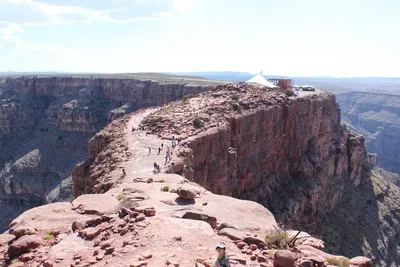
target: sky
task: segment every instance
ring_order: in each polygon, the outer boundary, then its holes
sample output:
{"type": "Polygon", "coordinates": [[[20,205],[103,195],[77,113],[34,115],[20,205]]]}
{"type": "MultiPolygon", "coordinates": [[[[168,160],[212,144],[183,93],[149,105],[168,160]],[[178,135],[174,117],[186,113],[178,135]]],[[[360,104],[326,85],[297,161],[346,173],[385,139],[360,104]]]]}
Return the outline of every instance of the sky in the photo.
{"type": "Polygon", "coordinates": [[[330,75],[338,77],[364,77],[369,76],[400,77],[400,1],[395,0],[197,0],[0,0],[0,71],[52,71],[118,73],[148,72],[240,71],[253,73],[263,70],[264,74],[295,76],[311,76],[330,75]]]}

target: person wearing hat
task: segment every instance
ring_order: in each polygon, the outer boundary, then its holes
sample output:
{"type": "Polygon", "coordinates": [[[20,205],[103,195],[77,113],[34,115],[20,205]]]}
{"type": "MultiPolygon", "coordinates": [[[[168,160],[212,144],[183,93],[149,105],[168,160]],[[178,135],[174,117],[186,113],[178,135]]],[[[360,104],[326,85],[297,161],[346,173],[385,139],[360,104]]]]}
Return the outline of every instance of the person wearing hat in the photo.
{"type": "Polygon", "coordinates": [[[216,248],[217,254],[218,252],[218,257],[215,263],[214,267],[231,267],[229,260],[229,259],[226,255],[226,247],[224,243],[219,243],[216,248]]]}

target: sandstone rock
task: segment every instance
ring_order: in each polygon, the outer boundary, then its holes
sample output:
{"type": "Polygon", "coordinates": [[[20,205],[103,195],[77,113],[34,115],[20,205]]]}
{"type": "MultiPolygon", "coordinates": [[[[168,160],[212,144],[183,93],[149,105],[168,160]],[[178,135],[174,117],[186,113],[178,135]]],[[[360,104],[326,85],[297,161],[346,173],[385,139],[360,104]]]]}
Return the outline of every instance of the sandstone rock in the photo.
{"type": "Polygon", "coordinates": [[[302,260],[301,262],[300,260],[299,266],[302,267],[314,267],[314,263],[312,261],[308,260],[302,260]]]}
{"type": "Polygon", "coordinates": [[[181,218],[204,221],[210,224],[210,225],[213,229],[216,228],[217,223],[217,219],[213,216],[206,214],[200,211],[184,211],[182,216],[181,214],[181,218]]]}
{"type": "Polygon", "coordinates": [[[43,241],[41,237],[37,235],[26,235],[13,242],[10,246],[8,250],[8,253],[11,258],[17,257],[38,247],[42,245],[43,245],[43,241]]]}
{"type": "Polygon", "coordinates": [[[199,194],[198,189],[197,189],[192,186],[184,185],[186,186],[181,187],[177,189],[177,193],[179,197],[189,200],[194,200],[198,195],[199,194]]]}
{"type": "Polygon", "coordinates": [[[136,217],[135,221],[138,222],[145,220],[146,218],[144,214],[140,214],[136,217]]]}
{"type": "Polygon", "coordinates": [[[141,261],[143,262],[135,262],[130,264],[130,267],[138,267],[147,266],[147,262],[145,261],[141,261]]]}
{"type": "Polygon", "coordinates": [[[35,229],[32,227],[20,226],[22,227],[17,227],[13,229],[10,230],[10,234],[16,235],[14,236],[17,238],[19,238],[25,235],[31,235],[36,233],[35,229]]]}
{"type": "Polygon", "coordinates": [[[238,248],[241,249],[245,247],[246,246],[248,245],[244,242],[239,242],[237,245],[238,248]]]}
{"type": "Polygon", "coordinates": [[[267,258],[265,256],[259,255],[257,256],[257,260],[260,264],[260,262],[267,262],[267,258]]]}
{"type": "Polygon", "coordinates": [[[218,232],[219,235],[226,236],[233,240],[242,240],[247,237],[246,236],[245,234],[235,229],[231,228],[224,228],[218,232]]]}
{"type": "Polygon", "coordinates": [[[357,257],[350,259],[350,264],[355,266],[362,267],[373,267],[371,259],[364,257],[358,256],[360,257],[357,257]]]}
{"type": "Polygon", "coordinates": [[[273,263],[275,267],[294,267],[295,265],[296,258],[296,254],[286,250],[279,250],[275,252],[274,255],[273,263]]]}
{"type": "Polygon", "coordinates": [[[119,203],[116,198],[106,194],[86,194],[88,195],[83,195],[75,199],[72,203],[74,209],[80,213],[85,214],[94,214],[99,215],[115,213],[117,209],[119,203]]]}
{"type": "Polygon", "coordinates": [[[81,232],[84,237],[90,239],[92,239],[99,235],[101,232],[101,228],[89,228],[87,229],[81,231],[81,232]]]}
{"type": "Polygon", "coordinates": [[[145,209],[145,211],[144,211],[146,216],[155,216],[156,212],[157,211],[153,208],[151,209],[145,209]]]}

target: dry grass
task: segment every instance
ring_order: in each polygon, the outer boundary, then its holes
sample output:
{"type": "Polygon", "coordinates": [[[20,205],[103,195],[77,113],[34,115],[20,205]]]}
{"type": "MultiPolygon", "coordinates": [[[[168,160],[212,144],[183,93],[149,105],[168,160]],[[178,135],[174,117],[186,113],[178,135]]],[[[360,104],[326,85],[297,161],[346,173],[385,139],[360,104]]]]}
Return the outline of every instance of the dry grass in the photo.
{"type": "Polygon", "coordinates": [[[288,235],[286,231],[282,231],[278,229],[268,231],[265,237],[265,242],[275,248],[281,249],[285,249],[289,247],[289,243],[290,241],[288,235]]]}
{"type": "Polygon", "coordinates": [[[349,259],[345,258],[335,257],[330,257],[326,259],[329,264],[341,267],[346,267],[350,266],[350,264],[349,259]]]}

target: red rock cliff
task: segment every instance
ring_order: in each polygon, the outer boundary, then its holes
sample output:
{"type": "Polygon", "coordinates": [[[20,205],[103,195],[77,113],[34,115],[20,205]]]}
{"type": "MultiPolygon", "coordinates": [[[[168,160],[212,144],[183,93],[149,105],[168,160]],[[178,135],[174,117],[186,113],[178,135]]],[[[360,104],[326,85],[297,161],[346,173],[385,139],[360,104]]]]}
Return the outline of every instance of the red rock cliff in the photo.
{"type": "MultiPolygon", "coordinates": [[[[266,206],[276,215],[280,222],[297,227],[305,227],[317,222],[333,209],[347,189],[357,186],[368,178],[368,161],[363,137],[340,125],[340,113],[333,94],[324,92],[296,97],[287,97],[279,93],[269,93],[256,88],[227,86],[227,88],[219,88],[191,99],[186,104],[173,106],[168,109],[169,118],[164,118],[165,129],[158,127],[152,128],[153,132],[167,138],[180,133],[190,150],[184,154],[186,166],[183,170],[175,167],[175,171],[183,171],[185,175],[213,192],[256,201],[266,206]],[[192,115],[186,114],[182,119],[178,110],[185,110],[192,115]],[[181,121],[187,119],[186,127],[180,125],[186,125],[181,121]],[[193,125],[197,119],[200,125],[193,125]]],[[[161,113],[156,115],[165,116],[161,113]]]]}

